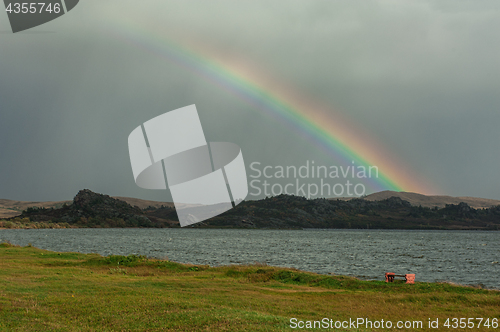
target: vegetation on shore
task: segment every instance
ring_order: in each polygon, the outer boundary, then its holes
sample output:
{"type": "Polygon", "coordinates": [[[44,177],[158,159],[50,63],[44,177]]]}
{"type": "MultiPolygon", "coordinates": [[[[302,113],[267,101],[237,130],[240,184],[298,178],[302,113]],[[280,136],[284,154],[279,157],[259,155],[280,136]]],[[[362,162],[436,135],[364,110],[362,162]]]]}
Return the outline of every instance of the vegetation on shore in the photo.
{"type": "Polygon", "coordinates": [[[363,317],[371,320],[412,321],[424,321],[422,331],[433,330],[427,328],[428,318],[439,319],[442,325],[446,318],[459,317],[479,317],[500,318],[500,292],[441,283],[420,283],[406,285],[402,281],[389,284],[381,281],[362,281],[351,277],[322,275],[290,269],[262,265],[214,267],[190,265],[132,255],[103,257],[96,254],[60,253],[38,249],[30,246],[22,247],[2,243],[0,250],[0,331],[263,331],[290,331],[290,318],[306,321],[327,318],[341,321],[363,317]]]}
{"type": "Polygon", "coordinates": [[[72,228],[72,226],[67,223],[55,223],[50,221],[46,222],[36,222],[32,221],[28,218],[24,217],[24,218],[17,217],[7,220],[0,220],[0,229],[4,228],[9,229],[42,229],[65,228],[72,228]]]}

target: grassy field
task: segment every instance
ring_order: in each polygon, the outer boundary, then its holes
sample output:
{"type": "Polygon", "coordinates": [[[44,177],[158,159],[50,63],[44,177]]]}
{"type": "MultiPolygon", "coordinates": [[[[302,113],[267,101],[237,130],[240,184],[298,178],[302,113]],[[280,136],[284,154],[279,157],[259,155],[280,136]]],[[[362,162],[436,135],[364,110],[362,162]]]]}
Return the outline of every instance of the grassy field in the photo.
{"type": "MultiPolygon", "coordinates": [[[[375,281],[364,281],[342,276],[325,276],[296,270],[257,265],[210,268],[206,266],[187,265],[137,256],[114,256],[104,257],[94,254],[60,253],[41,250],[30,246],[20,247],[4,243],[0,247],[0,331],[264,331],[291,331],[312,329],[291,328],[290,318],[297,318],[297,322],[320,321],[327,317],[330,324],[362,318],[385,323],[390,320],[394,326],[398,321],[405,322],[422,321],[422,328],[392,329],[410,331],[478,331],[500,331],[500,327],[493,328],[491,323],[500,318],[500,292],[440,283],[418,283],[409,286],[400,281],[392,284],[375,281]],[[443,326],[447,318],[482,318],[489,318],[490,328],[477,328],[478,320],[474,320],[475,328],[453,330],[453,320],[448,328],[443,326]],[[434,321],[438,319],[439,329],[428,329],[428,318],[434,321]]],[[[376,331],[392,330],[385,328],[367,328],[361,324],[359,328],[329,329],[339,331],[376,331]]]]}

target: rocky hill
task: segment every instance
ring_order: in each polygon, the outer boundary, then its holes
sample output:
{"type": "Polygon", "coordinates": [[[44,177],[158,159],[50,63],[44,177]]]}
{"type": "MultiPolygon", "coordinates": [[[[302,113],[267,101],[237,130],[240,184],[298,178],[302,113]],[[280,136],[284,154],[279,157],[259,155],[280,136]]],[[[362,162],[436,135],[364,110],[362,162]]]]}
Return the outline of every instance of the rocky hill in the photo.
{"type": "MultiPolygon", "coordinates": [[[[64,204],[68,205],[72,204],[72,200],[62,201],[48,201],[44,202],[26,201],[21,201],[5,199],[0,199],[0,218],[9,218],[21,215],[22,211],[26,210],[26,209],[35,207],[40,208],[61,208],[64,204]]],[[[173,207],[175,205],[171,202],[163,202],[153,201],[127,197],[120,197],[116,196],[112,198],[124,201],[133,206],[138,206],[140,209],[144,209],[148,207],[154,207],[158,208],[165,206],[173,207]]]]}
{"type": "Polygon", "coordinates": [[[466,203],[449,204],[442,208],[430,208],[419,206],[412,206],[409,202],[397,197],[392,197],[378,201],[369,201],[365,199],[338,200],[318,199],[309,200],[302,197],[286,195],[282,195],[257,201],[246,201],[223,214],[206,221],[199,226],[212,227],[222,227],[233,225],[241,227],[264,228],[345,228],[364,229],[368,228],[377,229],[471,229],[500,230],[500,205],[487,209],[474,209],[466,203]]]}
{"type": "MultiPolygon", "coordinates": [[[[86,189],[78,192],[71,204],[65,204],[59,208],[45,208],[31,207],[22,212],[20,218],[28,218],[33,222],[48,221],[59,223],[65,223],[82,227],[167,227],[171,226],[168,221],[150,216],[146,216],[145,211],[136,206],[134,207],[124,201],[90,191],[86,189]]],[[[169,208],[173,211],[173,208],[169,208]]]]}
{"type": "Polygon", "coordinates": [[[424,195],[416,193],[408,192],[382,191],[380,192],[374,193],[364,197],[365,200],[374,201],[379,201],[393,197],[398,197],[409,202],[412,206],[419,206],[432,208],[436,207],[443,208],[448,204],[453,204],[457,205],[463,202],[476,209],[489,208],[495,206],[500,205],[500,200],[471,197],[456,197],[441,195],[424,195]]]}

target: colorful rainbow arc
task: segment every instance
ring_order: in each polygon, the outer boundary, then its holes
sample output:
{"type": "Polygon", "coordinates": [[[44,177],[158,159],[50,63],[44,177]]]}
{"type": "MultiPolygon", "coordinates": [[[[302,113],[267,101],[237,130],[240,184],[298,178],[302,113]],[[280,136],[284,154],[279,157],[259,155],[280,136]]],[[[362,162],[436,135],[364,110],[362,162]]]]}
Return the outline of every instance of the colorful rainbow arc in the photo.
{"type": "Polygon", "coordinates": [[[163,56],[202,76],[259,108],[278,120],[297,130],[303,135],[309,138],[328,153],[341,158],[350,164],[352,160],[358,165],[368,166],[375,165],[379,168],[379,177],[370,179],[370,183],[378,190],[410,191],[422,193],[430,193],[436,191],[419,179],[415,179],[416,174],[410,171],[408,167],[402,167],[393,162],[391,155],[379,146],[375,145],[371,139],[360,138],[358,130],[352,129],[353,125],[345,125],[344,120],[334,122],[330,117],[316,107],[300,101],[293,97],[291,93],[287,94],[266,87],[265,80],[252,79],[249,74],[230,66],[226,63],[220,63],[204,54],[194,52],[165,38],[154,30],[139,26],[135,26],[124,34],[123,30],[130,26],[122,26],[117,29],[110,27],[117,36],[135,45],[141,46],[156,55],[163,56]]]}

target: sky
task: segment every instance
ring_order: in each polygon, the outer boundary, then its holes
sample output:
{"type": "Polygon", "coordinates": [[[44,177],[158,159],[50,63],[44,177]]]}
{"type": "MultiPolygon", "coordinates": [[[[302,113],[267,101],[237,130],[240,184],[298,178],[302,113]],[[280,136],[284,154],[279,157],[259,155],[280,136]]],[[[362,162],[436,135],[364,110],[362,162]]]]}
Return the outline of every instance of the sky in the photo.
{"type": "MultiPolygon", "coordinates": [[[[316,1],[275,0],[271,1],[189,0],[176,1],[82,0],[72,11],[55,20],[29,30],[13,34],[6,13],[0,11],[0,198],[29,201],[69,200],[80,190],[86,188],[105,194],[163,201],[171,201],[169,190],[143,190],[134,183],[126,141],[132,130],[144,122],[166,112],[190,105],[196,105],[207,141],[228,141],[240,146],[250,180],[264,181],[249,165],[301,167],[314,161],[315,165],[346,167],[352,164],[349,158],[341,158],[337,148],[323,146],[306,134],[301,122],[289,123],[266,106],[247,100],[244,87],[234,88],[226,74],[210,75],[205,71],[209,63],[230,72],[234,70],[272,96],[277,96],[297,107],[305,118],[321,109],[322,123],[334,123],[356,142],[357,151],[370,151],[374,155],[365,165],[380,166],[369,161],[389,162],[416,186],[401,186],[406,190],[432,194],[500,199],[500,93],[500,3],[496,1],[316,1]]],[[[390,188],[362,179],[349,177],[344,179],[325,179],[332,184],[348,180],[363,184],[366,194],[390,188]]],[[[320,179],[271,179],[269,183],[320,183],[320,179]]],[[[264,198],[251,186],[248,199],[264,198]]],[[[337,136],[335,128],[328,135],[337,136]]]]}

